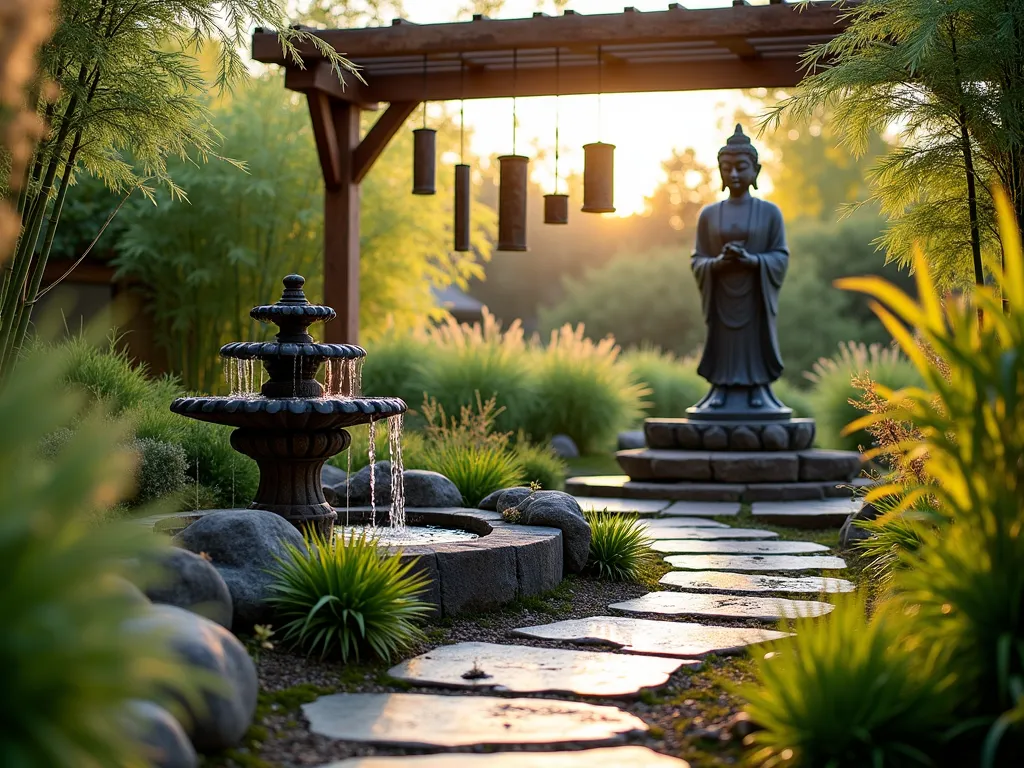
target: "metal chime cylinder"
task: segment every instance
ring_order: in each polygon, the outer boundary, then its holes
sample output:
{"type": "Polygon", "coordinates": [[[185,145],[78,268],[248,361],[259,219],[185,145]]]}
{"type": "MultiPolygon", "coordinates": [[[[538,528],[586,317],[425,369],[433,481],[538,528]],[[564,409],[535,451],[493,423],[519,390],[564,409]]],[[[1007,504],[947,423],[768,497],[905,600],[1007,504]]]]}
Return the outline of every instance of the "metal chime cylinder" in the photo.
{"type": "Polygon", "coordinates": [[[498,238],[497,251],[526,251],[528,167],[529,157],[516,155],[499,156],[500,169],[498,238]]]}
{"type": "Polygon", "coordinates": [[[413,188],[412,193],[418,195],[435,195],[436,167],[436,131],[428,128],[414,129],[413,188]]]}
{"type": "Polygon", "coordinates": [[[471,167],[466,164],[456,164],[455,169],[454,206],[454,251],[465,252],[471,250],[470,235],[471,185],[471,167]]]}
{"type": "Polygon", "coordinates": [[[544,197],[544,224],[567,224],[569,210],[568,201],[569,199],[567,194],[546,194],[544,197]]]}
{"type": "Polygon", "coordinates": [[[584,195],[583,212],[601,213],[614,212],[614,145],[600,142],[584,145],[584,195]]]}

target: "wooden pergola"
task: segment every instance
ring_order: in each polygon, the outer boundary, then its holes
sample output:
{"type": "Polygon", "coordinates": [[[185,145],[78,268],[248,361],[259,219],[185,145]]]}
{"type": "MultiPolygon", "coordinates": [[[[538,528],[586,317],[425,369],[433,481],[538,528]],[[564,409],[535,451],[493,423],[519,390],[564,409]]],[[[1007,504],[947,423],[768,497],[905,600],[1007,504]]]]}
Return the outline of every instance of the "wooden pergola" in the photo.
{"type": "Polygon", "coordinates": [[[733,0],[732,7],[691,11],[674,2],[665,11],[641,12],[629,7],[617,14],[583,15],[568,11],[559,17],[536,14],[531,18],[499,20],[478,16],[467,22],[419,25],[396,18],[389,27],[321,30],[318,35],[359,67],[365,84],[349,76],[343,84],[311,46],[300,47],[305,66],[300,68],[284,57],[276,34],[256,29],[252,44],[254,60],[285,66],[285,88],[306,94],[325,185],[324,252],[325,303],[337,309],[340,322],[325,325],[328,342],[357,343],[359,327],[360,184],[397,131],[421,102],[554,95],[557,56],[560,95],[777,87],[791,87],[801,80],[800,56],[810,45],[831,39],[843,28],[842,10],[829,3],[799,7],[772,0],[769,5],[751,6],[742,0],[733,0]],[[362,110],[376,110],[381,102],[388,105],[364,137],[359,135],[362,110]]]}

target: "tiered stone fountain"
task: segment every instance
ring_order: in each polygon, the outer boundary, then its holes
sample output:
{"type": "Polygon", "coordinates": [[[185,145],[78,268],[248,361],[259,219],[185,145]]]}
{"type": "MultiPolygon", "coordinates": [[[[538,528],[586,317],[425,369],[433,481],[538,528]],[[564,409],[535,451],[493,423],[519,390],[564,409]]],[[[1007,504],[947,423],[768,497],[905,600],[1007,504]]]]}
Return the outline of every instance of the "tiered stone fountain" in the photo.
{"type": "Polygon", "coordinates": [[[326,460],[346,449],[352,440],[345,428],[403,414],[408,408],[400,398],[361,397],[359,372],[366,351],[355,345],[317,343],[308,332],[310,324],[332,320],[336,312],[330,307],[310,304],[303,293],[304,277],[291,274],[283,279],[284,290],[278,303],[254,307],[249,315],[258,321],[279,326],[274,342],[231,342],[220,349],[228,371],[237,370],[238,388],[226,397],[184,397],[172,401],[172,412],[194,419],[237,427],[230,437],[233,448],[255,460],[260,470],[260,483],[251,507],[279,514],[302,531],[310,527],[330,536],[338,514],[325,499],[320,475],[326,460]],[[258,361],[268,377],[256,393],[254,363],[258,361]],[[327,363],[327,390],[315,377],[323,364],[327,363]]]}

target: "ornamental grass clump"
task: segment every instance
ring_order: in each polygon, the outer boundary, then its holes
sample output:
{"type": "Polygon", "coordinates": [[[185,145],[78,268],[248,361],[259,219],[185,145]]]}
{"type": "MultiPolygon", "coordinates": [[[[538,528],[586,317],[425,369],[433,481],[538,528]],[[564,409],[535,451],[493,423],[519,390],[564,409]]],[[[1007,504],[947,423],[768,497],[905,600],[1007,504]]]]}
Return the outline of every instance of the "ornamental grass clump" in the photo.
{"type": "Polygon", "coordinates": [[[555,434],[567,434],[574,440],[582,454],[598,453],[613,446],[618,432],[635,424],[641,419],[643,398],[651,392],[647,387],[634,381],[628,368],[618,362],[620,350],[612,336],[596,342],[584,336],[584,327],[567,325],[552,333],[545,347],[535,339],[531,347],[531,366],[535,377],[538,396],[537,406],[526,429],[535,440],[547,439],[555,434]]]}
{"type": "Polygon", "coordinates": [[[956,680],[950,669],[948,652],[941,646],[921,641],[913,617],[897,609],[880,611],[866,621],[864,599],[857,596],[842,598],[828,618],[802,618],[783,628],[796,634],[754,651],[756,683],[736,689],[747,702],[746,712],[762,729],[748,737],[752,743],[751,764],[764,768],[839,768],[931,766],[942,731],[953,722],[956,680]]]}
{"type": "Polygon", "coordinates": [[[131,426],[88,404],[82,392],[68,391],[66,359],[59,354],[34,352],[0,386],[0,580],[2,694],[0,698],[0,765],[24,768],[80,768],[84,766],[146,766],[142,745],[135,743],[128,707],[132,700],[164,701],[171,696],[196,705],[200,687],[194,670],[176,656],[163,635],[140,628],[147,605],[121,577],[129,562],[157,555],[165,544],[139,525],[99,521],[131,484],[134,454],[124,447],[131,426]],[[47,460],[39,460],[33,452],[47,436],[59,433],[64,437],[47,460]],[[60,432],[73,422],[75,431],[60,432]]]}
{"type": "Polygon", "coordinates": [[[284,643],[320,657],[337,656],[344,662],[361,659],[368,653],[388,661],[423,636],[418,624],[433,608],[418,597],[430,583],[425,574],[413,572],[416,560],[404,562],[399,553],[382,548],[365,530],[362,534],[339,535],[330,541],[315,531],[307,537],[308,550],[286,544],[287,555],[279,559],[267,602],[275,609],[279,628],[274,635],[284,643]]]}
{"type": "Polygon", "coordinates": [[[646,417],[677,417],[707,394],[708,384],[697,372],[698,359],[692,355],[681,359],[653,347],[629,351],[622,355],[621,361],[628,369],[633,380],[647,388],[650,392],[646,397],[646,417]]]}
{"type": "Polygon", "coordinates": [[[549,444],[536,444],[529,442],[524,433],[520,432],[512,449],[515,458],[522,467],[522,473],[526,483],[535,484],[539,489],[548,490],[562,490],[568,470],[568,464],[559,456],[554,451],[549,444]]]}
{"type": "Polygon", "coordinates": [[[652,541],[647,535],[645,527],[636,516],[589,510],[583,514],[591,527],[591,540],[587,566],[588,571],[599,578],[614,581],[638,582],[649,565],[656,561],[656,557],[650,548],[652,541]]]}

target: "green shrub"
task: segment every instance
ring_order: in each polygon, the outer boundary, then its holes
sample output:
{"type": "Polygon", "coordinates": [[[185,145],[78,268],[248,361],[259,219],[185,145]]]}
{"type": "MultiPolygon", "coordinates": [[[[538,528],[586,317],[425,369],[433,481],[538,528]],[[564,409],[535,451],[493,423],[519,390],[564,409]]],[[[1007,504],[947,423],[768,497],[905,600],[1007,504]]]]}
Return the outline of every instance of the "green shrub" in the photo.
{"type": "Polygon", "coordinates": [[[425,384],[434,361],[433,350],[426,340],[418,336],[393,331],[384,334],[374,341],[364,362],[362,373],[362,392],[369,396],[383,396],[400,397],[412,408],[417,407],[424,399],[425,384]]]}
{"type": "Polygon", "coordinates": [[[784,404],[792,409],[794,418],[813,418],[814,414],[810,394],[805,390],[798,388],[785,379],[780,379],[771,385],[773,391],[784,404]]]}
{"type": "Polygon", "coordinates": [[[243,507],[248,505],[254,497],[259,481],[259,469],[253,460],[234,450],[229,443],[232,428],[180,417],[184,424],[181,445],[188,459],[188,476],[191,482],[197,481],[210,492],[216,500],[216,507],[243,507]]]}
{"type": "Polygon", "coordinates": [[[486,400],[494,398],[500,411],[496,417],[496,429],[505,432],[516,431],[529,421],[530,416],[539,404],[536,375],[532,369],[521,327],[516,322],[505,331],[492,316],[485,314],[483,322],[472,325],[460,324],[452,320],[430,331],[432,359],[425,369],[423,384],[425,392],[450,414],[458,413],[462,407],[473,407],[479,396],[486,400]]]}
{"type": "Polygon", "coordinates": [[[188,486],[188,460],[183,448],[178,445],[148,438],[137,438],[130,443],[128,447],[139,454],[139,462],[136,469],[136,489],[131,501],[135,504],[141,504],[179,494],[188,486]]]}
{"type": "Polygon", "coordinates": [[[585,517],[591,528],[591,539],[587,570],[600,578],[612,581],[639,581],[646,567],[657,559],[650,548],[651,540],[647,535],[645,527],[635,515],[610,513],[606,511],[585,511],[585,517]]]}
{"type": "Polygon", "coordinates": [[[83,408],[83,399],[68,391],[62,357],[46,350],[32,354],[15,368],[0,390],[0,601],[3,629],[0,633],[0,667],[2,671],[0,765],[24,768],[65,768],[143,765],[141,746],[133,742],[121,716],[130,700],[161,700],[168,691],[191,697],[196,693],[192,671],[173,655],[162,635],[147,630],[125,631],[125,624],[141,617],[144,608],[118,577],[127,561],[158,552],[161,540],[137,525],[96,524],[96,512],[114,505],[130,481],[132,456],[121,448],[127,435],[127,425],[83,408]],[[32,455],[41,441],[75,422],[43,472],[32,455]]]}
{"type": "MultiPolygon", "coordinates": [[[[351,453],[351,471],[354,473],[369,465],[369,429],[367,425],[359,425],[346,430],[352,435],[352,442],[347,450],[329,459],[332,465],[345,471],[349,470],[349,457],[351,453]]],[[[425,469],[425,459],[426,441],[422,432],[404,428],[402,435],[402,446],[403,464],[406,469],[425,469]]],[[[378,422],[375,431],[375,455],[378,460],[390,459],[388,440],[388,428],[384,422],[378,422]]]]}
{"type": "Polygon", "coordinates": [[[276,611],[280,624],[276,634],[283,642],[324,658],[330,655],[339,655],[342,661],[357,660],[368,651],[387,661],[423,636],[416,623],[430,613],[431,607],[417,597],[428,585],[427,576],[412,571],[416,560],[403,563],[399,555],[382,548],[365,533],[328,541],[320,534],[312,534],[307,540],[309,552],[287,543],[287,555],[279,561],[268,601],[276,611]]]}
{"type": "Polygon", "coordinates": [[[756,683],[739,689],[751,719],[764,729],[750,737],[759,748],[752,756],[753,765],[804,768],[859,768],[863,766],[928,766],[942,730],[952,722],[956,678],[950,674],[949,657],[938,645],[923,644],[914,634],[913,620],[898,610],[879,611],[866,623],[864,598],[854,597],[840,600],[828,619],[799,618],[789,629],[796,635],[761,648],[754,654],[756,683]]]}
{"type": "Polygon", "coordinates": [[[153,396],[153,383],[147,378],[145,366],[133,364],[126,351],[118,346],[118,337],[111,335],[105,347],[97,346],[88,340],[84,334],[71,336],[53,350],[67,358],[66,380],[72,385],[83,388],[94,398],[103,401],[112,413],[117,414],[146,402],[153,396]]]}
{"type": "Polygon", "coordinates": [[[644,348],[627,352],[622,357],[622,364],[628,368],[633,380],[649,389],[650,393],[646,398],[649,405],[644,415],[651,417],[683,417],[687,408],[697,403],[709,391],[709,384],[697,374],[698,357],[678,358],[653,348],[644,348]]]}
{"type": "Polygon", "coordinates": [[[524,482],[529,483],[537,483],[543,490],[561,490],[564,486],[565,479],[568,471],[568,466],[564,460],[556,454],[548,444],[532,444],[521,433],[513,449],[513,454],[518,463],[522,466],[524,482]]]}
{"type": "Polygon", "coordinates": [[[484,497],[497,490],[523,484],[524,478],[524,469],[515,456],[506,449],[496,445],[486,445],[480,446],[456,442],[442,442],[429,445],[424,456],[425,469],[438,472],[451,480],[462,494],[464,506],[476,507],[484,497]]]}
{"type": "Polygon", "coordinates": [[[813,384],[809,399],[817,424],[817,443],[823,447],[849,450],[868,449],[872,444],[872,438],[865,430],[859,430],[849,435],[842,434],[845,427],[863,415],[850,401],[862,395],[852,384],[853,376],[869,373],[873,381],[892,389],[920,385],[922,378],[911,362],[897,349],[876,344],[869,346],[854,342],[841,343],[838,353],[831,358],[823,358],[814,364],[812,372],[806,374],[813,384]]]}
{"type": "Polygon", "coordinates": [[[563,326],[560,330],[552,332],[547,346],[533,345],[531,366],[535,373],[538,397],[536,407],[526,429],[534,440],[545,440],[555,434],[566,434],[573,439],[583,454],[596,453],[614,446],[618,432],[631,426],[640,419],[642,398],[648,394],[648,390],[631,379],[628,368],[618,363],[619,348],[611,337],[595,343],[584,336],[584,327],[563,326]]]}

